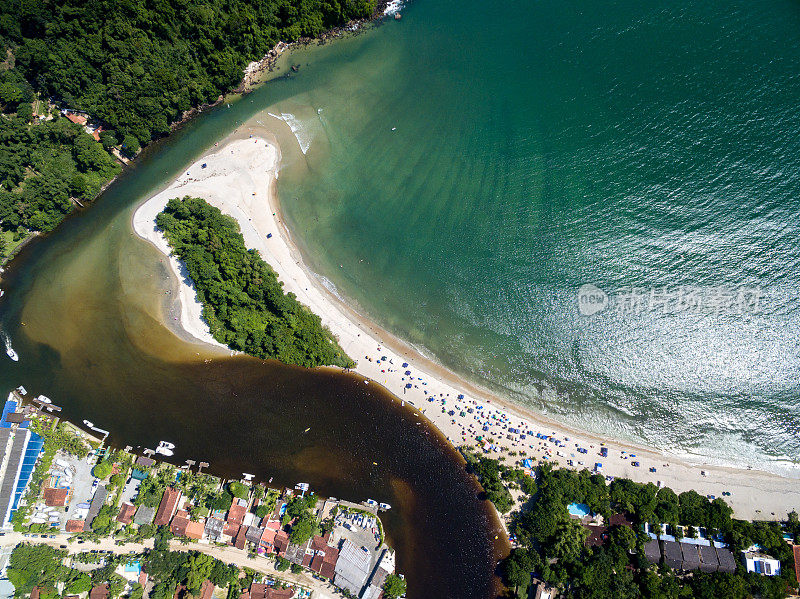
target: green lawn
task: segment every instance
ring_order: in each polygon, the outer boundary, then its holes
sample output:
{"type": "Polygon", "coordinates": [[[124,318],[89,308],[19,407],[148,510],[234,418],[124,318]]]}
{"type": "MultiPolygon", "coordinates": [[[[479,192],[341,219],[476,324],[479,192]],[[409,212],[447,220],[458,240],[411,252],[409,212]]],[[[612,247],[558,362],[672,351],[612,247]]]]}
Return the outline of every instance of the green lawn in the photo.
{"type": "Polygon", "coordinates": [[[0,245],[3,249],[0,252],[0,258],[4,259],[11,255],[15,251],[18,246],[26,240],[29,236],[25,236],[15,241],[13,231],[0,231],[0,237],[3,241],[3,245],[0,245]]]}

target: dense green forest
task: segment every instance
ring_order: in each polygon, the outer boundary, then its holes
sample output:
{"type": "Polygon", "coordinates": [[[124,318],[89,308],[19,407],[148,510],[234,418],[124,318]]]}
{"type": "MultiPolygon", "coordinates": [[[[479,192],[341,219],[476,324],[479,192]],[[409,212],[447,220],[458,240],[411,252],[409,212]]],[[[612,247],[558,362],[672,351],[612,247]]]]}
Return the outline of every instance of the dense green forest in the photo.
{"type": "MultiPolygon", "coordinates": [[[[786,597],[794,578],[794,563],[791,547],[784,539],[781,524],[774,522],[748,522],[731,518],[732,509],[720,498],[710,501],[693,490],[678,494],[667,488],[617,478],[608,485],[602,475],[568,469],[554,469],[549,463],[539,467],[535,482],[530,476],[522,488],[531,495],[521,510],[513,514],[510,532],[517,537],[519,545],[506,560],[503,567],[506,581],[518,597],[524,597],[532,575],[559,588],[565,597],[601,599],[649,598],[653,599],[780,598],[786,597]],[[723,536],[737,560],[737,570],[734,574],[693,572],[689,574],[674,572],[664,565],[651,565],[643,554],[644,543],[649,540],[641,525],[646,522],[687,525],[690,534],[696,526],[723,536]],[[608,527],[608,539],[599,546],[589,546],[585,542],[589,531],[578,521],[569,517],[567,506],[572,503],[583,503],[608,522],[612,514],[625,514],[634,526],[617,525],[608,527]],[[781,576],[770,577],[746,572],[739,558],[741,550],[758,543],[765,552],[780,560],[782,565],[781,576]]],[[[784,525],[800,541],[800,525],[794,512],[784,525]]],[[[504,480],[516,480],[517,472],[498,463],[496,469],[504,480]]]]}
{"type": "Polygon", "coordinates": [[[0,67],[0,196],[0,255],[32,230],[47,232],[53,229],[74,207],[73,198],[80,202],[89,201],[100,191],[101,187],[119,171],[119,165],[111,155],[81,127],[56,113],[51,120],[35,118],[33,114],[34,92],[17,70],[0,67]]]}
{"type": "Polygon", "coordinates": [[[224,0],[216,2],[193,0],[54,0],[50,1],[0,0],[0,44],[3,53],[0,73],[0,256],[4,256],[31,231],[50,232],[72,209],[75,201],[89,201],[120,169],[110,153],[114,147],[130,158],[154,138],[165,135],[186,110],[215,100],[240,82],[245,65],[264,56],[277,42],[315,36],[353,19],[370,17],[376,0],[224,0]],[[82,128],[59,115],[62,108],[85,112],[92,124],[101,127],[99,143],[82,128]]]}
{"type": "Polygon", "coordinates": [[[157,224],[162,229],[174,252],[186,265],[204,307],[203,314],[215,339],[232,348],[262,358],[274,358],[286,363],[309,367],[328,365],[351,367],[355,364],[346,355],[328,329],[322,325],[320,318],[300,303],[292,293],[285,294],[276,275],[255,250],[247,250],[236,221],[201,199],[186,197],[182,200],[171,199],[157,218],[157,224]]]}
{"type": "Polygon", "coordinates": [[[371,16],[375,0],[218,0],[57,0],[33,2],[22,0],[0,0],[0,38],[15,58],[15,66],[36,91],[68,107],[84,111],[97,119],[129,149],[169,132],[169,124],[181,118],[183,111],[215,99],[237,85],[242,77],[242,71],[249,62],[262,58],[278,41],[294,41],[301,37],[313,37],[349,20],[371,16]]]}

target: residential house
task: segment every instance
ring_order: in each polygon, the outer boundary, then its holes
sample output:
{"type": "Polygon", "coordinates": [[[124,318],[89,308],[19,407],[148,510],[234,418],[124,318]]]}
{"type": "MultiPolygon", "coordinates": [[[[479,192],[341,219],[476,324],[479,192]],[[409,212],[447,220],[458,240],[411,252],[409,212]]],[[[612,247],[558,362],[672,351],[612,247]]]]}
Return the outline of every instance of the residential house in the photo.
{"type": "Polygon", "coordinates": [[[153,523],[157,526],[167,525],[170,521],[175,513],[179,504],[182,495],[179,489],[172,487],[167,487],[164,492],[153,523]]]}
{"type": "Polygon", "coordinates": [[[109,584],[102,584],[96,586],[92,588],[89,594],[89,599],[109,599],[109,584]]]}
{"type": "Polygon", "coordinates": [[[233,545],[238,549],[245,549],[247,539],[246,538],[247,527],[242,525],[240,527],[233,540],[233,545]]]}
{"type": "MultiPolygon", "coordinates": [[[[249,590],[248,595],[248,599],[291,599],[295,593],[294,589],[289,588],[285,589],[278,589],[274,587],[259,583],[252,583],[249,590]]],[[[243,593],[241,597],[245,597],[243,593]]]]}
{"type": "Polygon", "coordinates": [[[86,518],[84,528],[85,532],[91,530],[91,524],[105,503],[107,495],[107,490],[105,486],[101,485],[97,487],[97,488],[92,499],[86,518]]]}
{"type": "Polygon", "coordinates": [[[661,547],[665,565],[675,570],[681,570],[683,563],[683,558],[680,546],[680,544],[674,541],[661,541],[661,547]]]}
{"type": "Polygon", "coordinates": [[[700,559],[697,545],[686,543],[680,543],[683,563],[682,564],[682,569],[687,571],[699,569],[700,565],[700,559]]]}
{"type": "Polygon", "coordinates": [[[247,510],[247,504],[246,500],[236,498],[233,502],[227,516],[226,521],[230,524],[234,524],[238,526],[242,524],[247,510]]]}
{"type": "Polygon", "coordinates": [[[62,507],[66,505],[69,492],[69,488],[46,488],[44,491],[44,504],[51,507],[62,507]]]}
{"type": "Polygon", "coordinates": [[[132,524],[131,523],[137,510],[135,506],[127,502],[125,502],[121,505],[119,513],[116,520],[124,525],[132,524]]]}
{"type": "Polygon", "coordinates": [[[644,544],[644,549],[645,555],[647,559],[650,563],[656,564],[660,562],[661,557],[661,553],[658,540],[651,540],[644,544]]]}
{"type": "Polygon", "coordinates": [[[147,468],[151,467],[155,464],[155,460],[148,457],[142,456],[138,456],[135,461],[135,465],[147,468]]]}
{"type": "Polygon", "coordinates": [[[247,526],[246,537],[247,541],[254,544],[258,548],[262,537],[263,529],[253,526],[247,526]]]}
{"type": "Polygon", "coordinates": [[[711,546],[699,546],[700,568],[701,571],[707,573],[712,573],[718,571],[719,563],[716,550],[711,546]]]}
{"type": "Polygon", "coordinates": [[[85,522],[84,520],[79,520],[71,519],[66,521],[65,526],[65,532],[70,533],[83,532],[84,528],[85,522]]]}
{"type": "Polygon", "coordinates": [[[799,588],[800,586],[800,545],[796,545],[792,544],[793,553],[795,566],[795,573],[796,581],[799,588]]]}
{"type": "Polygon", "coordinates": [[[276,532],[274,539],[274,547],[277,554],[282,557],[285,556],[286,551],[289,545],[289,534],[282,530],[276,532]]]}
{"type": "Polygon", "coordinates": [[[274,521],[267,521],[264,526],[261,538],[258,545],[267,553],[272,553],[276,551],[274,546],[276,534],[280,528],[280,522],[274,521]]]}
{"type": "Polygon", "coordinates": [[[715,547],[716,552],[719,564],[718,569],[719,572],[728,573],[734,573],[736,569],[735,560],[732,553],[727,548],[715,547]]]}
{"type": "Polygon", "coordinates": [[[746,569],[748,573],[755,573],[767,576],[776,576],[780,574],[781,568],[780,561],[768,555],[755,551],[742,551],[742,555],[744,560],[746,569]]]}
{"type": "Polygon", "coordinates": [[[224,523],[222,519],[214,517],[210,517],[206,519],[205,528],[205,534],[208,539],[213,542],[220,542],[222,538],[224,526],[224,523]]]}
{"type": "Polygon", "coordinates": [[[141,505],[137,509],[133,521],[137,525],[143,525],[152,523],[156,511],[155,507],[141,505]]]}
{"type": "Polygon", "coordinates": [[[173,517],[170,527],[170,531],[175,535],[198,540],[202,538],[204,530],[204,523],[192,521],[185,516],[181,515],[177,515],[173,517]]]}
{"type": "Polygon", "coordinates": [[[200,593],[198,599],[212,599],[215,586],[211,581],[207,579],[202,584],[200,589],[200,593]]]}

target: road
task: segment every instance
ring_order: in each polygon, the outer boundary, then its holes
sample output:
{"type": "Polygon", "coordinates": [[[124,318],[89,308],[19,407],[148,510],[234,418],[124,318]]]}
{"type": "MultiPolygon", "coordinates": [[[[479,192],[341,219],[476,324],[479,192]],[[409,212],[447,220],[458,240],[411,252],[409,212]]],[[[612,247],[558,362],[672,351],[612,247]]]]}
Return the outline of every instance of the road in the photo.
{"type": "MultiPolygon", "coordinates": [[[[273,559],[261,557],[251,559],[246,552],[229,546],[221,547],[200,543],[190,543],[184,544],[177,540],[171,540],[170,549],[174,551],[184,551],[195,550],[212,556],[224,562],[251,569],[309,589],[314,599],[339,599],[344,596],[330,583],[316,579],[305,572],[297,574],[288,571],[280,572],[275,569],[273,559]]],[[[86,541],[80,545],[77,541],[67,542],[71,535],[57,533],[54,538],[42,538],[38,535],[26,537],[21,533],[9,532],[0,538],[0,547],[13,547],[22,542],[45,544],[58,548],[63,545],[67,546],[67,551],[72,554],[94,550],[110,551],[115,554],[140,553],[153,547],[153,542],[150,538],[143,543],[127,543],[116,546],[114,538],[104,538],[98,542],[86,541]]]]}

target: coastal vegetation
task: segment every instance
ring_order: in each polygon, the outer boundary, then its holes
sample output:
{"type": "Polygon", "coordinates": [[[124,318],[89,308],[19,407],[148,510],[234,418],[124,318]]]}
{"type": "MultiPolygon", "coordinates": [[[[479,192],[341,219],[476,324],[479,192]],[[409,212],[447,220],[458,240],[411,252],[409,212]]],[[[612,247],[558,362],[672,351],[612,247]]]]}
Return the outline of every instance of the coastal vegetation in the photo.
{"type": "MultiPolygon", "coordinates": [[[[67,550],[59,550],[44,544],[19,544],[13,550],[9,559],[8,576],[19,596],[30,594],[34,587],[38,587],[40,597],[47,599],[61,597],[56,586],[63,583],[65,593],[72,594],[84,593],[99,585],[108,585],[109,597],[119,597],[127,586],[127,581],[114,571],[122,563],[140,562],[154,582],[154,586],[149,596],[153,599],[172,598],[178,585],[184,585],[191,594],[198,596],[200,588],[205,580],[210,580],[214,585],[231,590],[238,597],[241,590],[246,589],[254,577],[245,571],[240,579],[240,568],[225,563],[211,556],[194,551],[186,552],[168,550],[165,538],[161,535],[156,538],[155,548],[143,554],[116,555],[108,554],[101,557],[96,553],[79,553],[72,556],[73,564],[100,564],[88,573],[75,568],[64,566],[67,550]]],[[[138,585],[133,585],[129,598],[142,597],[142,588],[138,585]]]]}
{"type": "Polygon", "coordinates": [[[34,96],[30,86],[16,69],[0,69],[0,188],[0,255],[5,256],[31,231],[49,232],[78,204],[92,200],[104,185],[119,172],[120,166],[104,147],[80,126],[71,122],[56,111],[52,114],[45,108],[43,118],[37,118],[32,111],[34,96]]]}
{"type": "Polygon", "coordinates": [[[186,197],[181,200],[172,198],[156,220],[176,256],[185,263],[203,306],[203,316],[216,340],[234,349],[262,358],[274,358],[285,363],[308,367],[327,365],[351,367],[355,364],[343,351],[330,331],[322,325],[320,318],[299,302],[293,294],[284,292],[275,272],[261,258],[257,251],[247,249],[236,221],[201,199],[186,197]]]}
{"type": "Polygon", "coordinates": [[[296,496],[290,501],[284,514],[282,523],[285,525],[291,523],[290,541],[295,544],[302,545],[308,541],[312,537],[320,532],[319,527],[319,523],[312,513],[316,503],[316,496],[312,494],[301,496],[296,496]]]}
{"type": "MultiPolygon", "coordinates": [[[[732,509],[721,499],[709,500],[692,491],[677,494],[668,488],[659,488],[651,483],[641,484],[625,479],[614,479],[608,485],[602,475],[568,469],[557,469],[546,463],[538,467],[534,492],[512,517],[510,531],[518,544],[503,564],[506,583],[520,597],[524,597],[532,577],[559,588],[565,597],[586,598],[616,598],[639,597],[660,599],[729,597],[733,599],[786,597],[794,574],[794,565],[791,547],[783,538],[784,529],[776,522],[748,522],[732,518],[732,509]],[[702,527],[710,537],[724,539],[737,561],[736,573],[676,572],[664,565],[650,564],[645,556],[643,546],[650,538],[643,532],[645,522],[658,527],[665,523],[678,532],[677,525],[683,525],[690,536],[702,527]],[[738,557],[740,552],[757,543],[765,552],[782,562],[781,575],[770,577],[746,572],[738,557]],[[568,514],[568,505],[585,504],[606,523],[601,542],[589,543],[590,528],[568,514]],[[613,516],[618,516],[617,523],[609,525],[613,516]]],[[[794,513],[785,528],[797,536],[800,530],[794,513]]],[[[498,464],[500,472],[506,468],[498,464]]]]}
{"type": "Polygon", "coordinates": [[[262,58],[280,41],[292,42],[302,37],[312,38],[351,20],[371,17],[376,0],[271,0],[259,3],[248,0],[227,0],[221,3],[130,0],[89,3],[72,0],[32,3],[21,0],[0,0],[0,45],[4,59],[0,65],[0,256],[7,256],[31,231],[48,232],[54,229],[77,203],[90,201],[121,169],[112,152],[131,158],[148,142],[167,133],[191,109],[214,101],[238,85],[247,63],[262,58]],[[93,127],[97,139],[61,114],[66,109],[93,127]]]}
{"type": "Polygon", "coordinates": [[[182,118],[183,111],[217,100],[219,95],[237,86],[247,63],[262,58],[280,41],[292,42],[302,37],[313,38],[352,19],[368,18],[376,6],[372,0],[275,0],[264,2],[239,0],[211,3],[198,0],[154,2],[139,0],[108,0],[95,3],[67,0],[36,4],[20,0],[1,0],[0,40],[15,58],[15,67],[35,91],[68,107],[84,111],[104,124],[108,136],[131,150],[169,132],[170,124],[182,118]]]}
{"type": "Polygon", "coordinates": [[[405,595],[407,586],[405,580],[396,574],[391,574],[387,576],[383,586],[383,596],[387,599],[396,599],[404,595],[405,595]]]}

